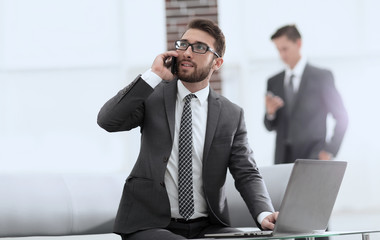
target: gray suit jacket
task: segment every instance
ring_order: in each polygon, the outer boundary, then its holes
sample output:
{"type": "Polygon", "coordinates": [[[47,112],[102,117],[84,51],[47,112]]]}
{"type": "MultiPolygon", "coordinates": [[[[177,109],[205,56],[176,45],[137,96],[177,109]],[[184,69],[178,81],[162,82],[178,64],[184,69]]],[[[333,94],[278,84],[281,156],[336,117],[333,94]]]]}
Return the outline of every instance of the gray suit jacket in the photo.
{"type": "MultiPolygon", "coordinates": [[[[115,233],[129,233],[144,229],[166,227],[169,223],[171,218],[169,201],[164,182],[164,176],[168,160],[172,149],[175,123],[175,108],[177,89],[177,81],[161,82],[154,90],[139,76],[133,82],[105,104],[100,111],[98,117],[98,124],[108,131],[124,131],[140,126],[141,130],[141,146],[139,155],[134,167],[126,181],[114,228],[115,233]]],[[[229,220],[227,204],[224,186],[228,167],[235,180],[236,186],[246,203],[255,221],[258,214],[264,211],[274,211],[267,191],[252,155],[252,151],[248,144],[246,128],[242,109],[210,89],[208,101],[208,115],[203,160],[203,175],[204,193],[208,207],[208,211],[211,222],[229,226],[229,220]]]]}
{"type": "Polygon", "coordinates": [[[311,65],[307,64],[304,71],[290,117],[286,113],[287,104],[284,95],[284,82],[285,70],[269,79],[267,83],[267,90],[282,98],[285,102],[285,106],[277,111],[275,120],[268,120],[265,116],[264,123],[267,129],[271,131],[275,130],[277,134],[276,137],[275,164],[284,163],[284,157],[286,140],[291,143],[293,152],[294,160],[299,158],[314,159],[318,159],[318,154],[322,149],[335,155],[337,154],[341,144],[348,124],[348,116],[341,97],[335,86],[333,76],[331,72],[327,70],[318,68],[311,65]],[[326,142],[326,118],[330,112],[336,122],[332,138],[329,142],[326,142]]]}

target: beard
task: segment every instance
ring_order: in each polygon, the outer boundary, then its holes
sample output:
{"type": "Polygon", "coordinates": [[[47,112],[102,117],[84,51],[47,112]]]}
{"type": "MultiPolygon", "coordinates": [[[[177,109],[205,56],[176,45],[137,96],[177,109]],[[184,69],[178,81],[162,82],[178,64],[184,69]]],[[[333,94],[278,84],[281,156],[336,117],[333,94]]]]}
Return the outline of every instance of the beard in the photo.
{"type": "Polygon", "coordinates": [[[210,63],[202,68],[198,69],[198,65],[192,62],[194,69],[193,73],[189,74],[188,75],[187,71],[180,71],[179,66],[181,64],[178,64],[177,68],[177,75],[179,79],[185,82],[191,83],[200,82],[207,78],[211,70],[213,61],[210,62],[210,63]]]}

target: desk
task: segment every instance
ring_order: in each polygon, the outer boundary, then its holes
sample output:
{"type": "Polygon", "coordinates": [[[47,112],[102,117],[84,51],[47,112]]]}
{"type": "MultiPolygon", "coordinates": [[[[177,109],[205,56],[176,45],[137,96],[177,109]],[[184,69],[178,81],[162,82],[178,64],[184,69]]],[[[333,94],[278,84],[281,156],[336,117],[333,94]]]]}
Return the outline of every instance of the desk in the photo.
{"type": "Polygon", "coordinates": [[[279,235],[272,237],[253,237],[225,238],[206,238],[209,239],[214,239],[243,240],[258,240],[279,239],[292,239],[305,238],[308,240],[315,240],[316,237],[327,237],[334,236],[355,235],[361,235],[361,240],[370,240],[370,234],[373,233],[380,233],[380,230],[369,230],[367,231],[340,231],[342,232],[334,231],[328,231],[323,234],[309,234],[301,235],[297,234],[293,235],[279,235]]]}

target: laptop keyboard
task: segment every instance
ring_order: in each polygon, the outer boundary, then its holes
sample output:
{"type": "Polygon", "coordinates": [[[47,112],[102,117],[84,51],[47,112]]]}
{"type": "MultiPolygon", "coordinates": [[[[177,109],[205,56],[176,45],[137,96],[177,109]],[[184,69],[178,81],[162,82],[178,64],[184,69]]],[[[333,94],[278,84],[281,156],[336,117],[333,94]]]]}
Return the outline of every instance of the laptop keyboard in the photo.
{"type": "Polygon", "coordinates": [[[229,238],[234,237],[232,238],[247,237],[253,237],[268,236],[272,236],[273,231],[263,231],[257,230],[255,231],[236,232],[234,233],[220,233],[210,234],[206,234],[205,237],[224,238],[229,238]]]}
{"type": "Polygon", "coordinates": [[[271,236],[273,231],[250,231],[246,232],[236,233],[235,237],[236,236],[237,237],[241,236],[242,237],[261,236],[271,236]]]}

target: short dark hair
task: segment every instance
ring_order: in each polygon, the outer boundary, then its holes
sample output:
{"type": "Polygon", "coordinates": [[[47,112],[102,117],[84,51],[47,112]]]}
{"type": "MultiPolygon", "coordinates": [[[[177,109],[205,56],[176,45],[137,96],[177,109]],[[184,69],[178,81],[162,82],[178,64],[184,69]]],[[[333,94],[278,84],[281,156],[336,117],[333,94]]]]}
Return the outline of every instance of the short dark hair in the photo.
{"type": "Polygon", "coordinates": [[[206,32],[212,36],[215,40],[215,51],[221,56],[223,56],[225,52],[225,37],[222,31],[217,24],[212,21],[208,19],[194,19],[188,24],[187,29],[197,29],[206,32]]]}
{"type": "Polygon", "coordinates": [[[296,25],[292,24],[294,25],[286,25],[280,28],[271,36],[271,40],[273,40],[280,37],[285,36],[290,40],[294,42],[299,39],[301,39],[301,35],[296,26],[296,25]]]}

